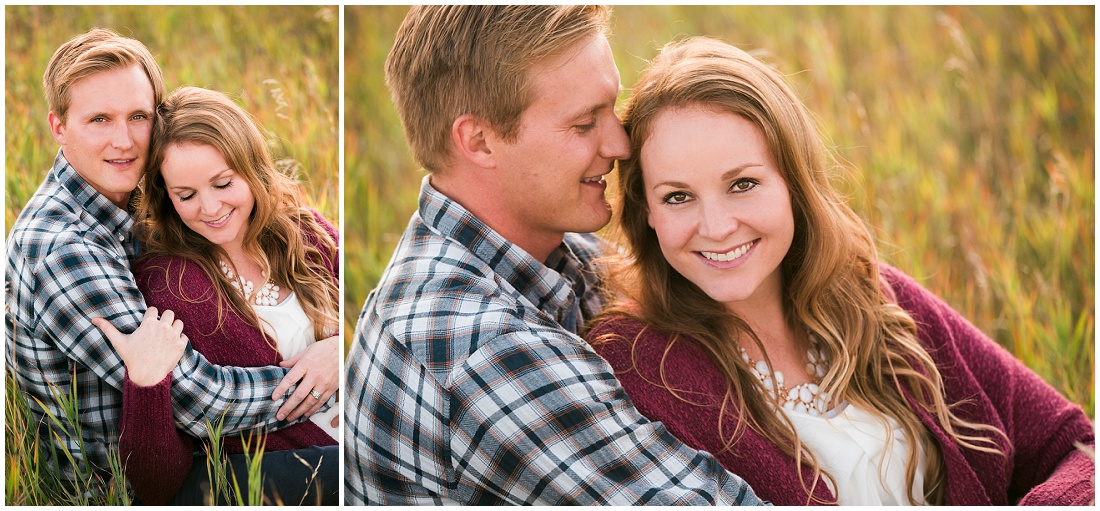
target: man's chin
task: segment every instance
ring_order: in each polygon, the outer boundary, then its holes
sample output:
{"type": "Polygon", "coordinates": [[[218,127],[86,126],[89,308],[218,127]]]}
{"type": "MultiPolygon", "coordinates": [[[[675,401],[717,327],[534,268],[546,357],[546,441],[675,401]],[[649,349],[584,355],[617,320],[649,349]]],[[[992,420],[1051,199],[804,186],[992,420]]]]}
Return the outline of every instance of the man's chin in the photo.
{"type": "Polygon", "coordinates": [[[602,214],[597,215],[595,214],[591,215],[583,221],[578,221],[570,232],[583,233],[592,233],[598,231],[607,226],[611,219],[611,213],[609,208],[602,214]]]}

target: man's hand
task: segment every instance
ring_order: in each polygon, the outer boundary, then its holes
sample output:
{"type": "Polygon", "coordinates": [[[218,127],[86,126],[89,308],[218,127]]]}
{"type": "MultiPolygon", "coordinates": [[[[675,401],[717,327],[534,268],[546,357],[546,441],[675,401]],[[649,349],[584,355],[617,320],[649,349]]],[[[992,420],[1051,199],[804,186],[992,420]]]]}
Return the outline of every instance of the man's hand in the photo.
{"type": "Polygon", "coordinates": [[[316,412],[338,388],[340,371],[339,352],[342,346],[338,335],[314,343],[295,356],[280,363],[280,367],[288,367],[292,368],[275,389],[272,398],[278,400],[284,396],[291,386],[298,384],[296,389],[277,412],[277,419],[293,421],[304,415],[309,416],[316,412]]]}
{"type": "Polygon", "coordinates": [[[188,340],[182,333],[183,325],[182,321],[175,319],[173,311],[165,311],[163,315],[159,315],[156,307],[149,307],[146,312],[138,328],[131,334],[122,334],[109,322],[102,318],[92,318],[92,323],[103,332],[113,347],[123,360],[130,380],[138,386],[151,386],[160,382],[174,368],[181,358],[188,340]]]}

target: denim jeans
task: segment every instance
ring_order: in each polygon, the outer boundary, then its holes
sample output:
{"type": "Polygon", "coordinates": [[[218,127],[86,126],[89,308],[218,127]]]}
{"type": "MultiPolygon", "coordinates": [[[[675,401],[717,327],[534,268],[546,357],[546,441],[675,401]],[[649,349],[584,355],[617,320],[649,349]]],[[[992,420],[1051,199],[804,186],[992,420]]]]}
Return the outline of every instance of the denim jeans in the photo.
{"type": "MultiPolygon", "coordinates": [[[[315,446],[304,449],[296,450],[264,452],[261,461],[261,475],[263,483],[264,504],[305,505],[339,505],[339,446],[315,446]]],[[[196,452],[191,470],[182,487],[169,505],[184,505],[237,504],[232,496],[228,502],[221,494],[215,498],[211,495],[206,453],[196,452]]],[[[226,471],[230,486],[229,494],[234,495],[233,482],[235,476],[242,495],[246,495],[248,484],[245,454],[231,454],[227,456],[226,471]]]]}

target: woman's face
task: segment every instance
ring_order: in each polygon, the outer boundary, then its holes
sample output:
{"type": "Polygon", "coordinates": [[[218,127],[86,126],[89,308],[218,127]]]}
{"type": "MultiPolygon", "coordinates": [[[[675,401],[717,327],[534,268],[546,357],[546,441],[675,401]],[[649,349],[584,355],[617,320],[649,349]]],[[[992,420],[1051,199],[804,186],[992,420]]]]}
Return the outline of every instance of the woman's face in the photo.
{"type": "Polygon", "coordinates": [[[247,182],[232,169],[218,150],[209,145],[185,142],[171,145],[166,149],[161,171],[169,197],[176,211],[185,225],[211,242],[229,251],[241,248],[255,201],[247,182]]]}
{"type": "Polygon", "coordinates": [[[652,132],[642,147],[640,155],[648,209],[648,223],[656,232],[663,255],[673,268],[704,291],[708,296],[740,314],[744,314],[762,301],[781,297],[782,279],[779,267],[790,247],[794,232],[794,222],[787,185],[781,175],[761,130],[746,118],[695,106],[662,111],[654,120],[652,132]]]}

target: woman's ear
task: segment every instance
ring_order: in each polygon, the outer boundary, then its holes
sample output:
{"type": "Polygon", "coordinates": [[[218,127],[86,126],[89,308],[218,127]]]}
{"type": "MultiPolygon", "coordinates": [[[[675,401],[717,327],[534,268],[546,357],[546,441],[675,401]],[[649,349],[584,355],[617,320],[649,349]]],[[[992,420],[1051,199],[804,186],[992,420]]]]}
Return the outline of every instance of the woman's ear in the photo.
{"type": "Polygon", "coordinates": [[[488,139],[494,135],[484,119],[472,114],[464,114],[455,119],[451,131],[452,138],[457,148],[457,154],[462,158],[479,167],[486,168],[495,167],[496,163],[495,158],[489,146],[488,139]]]}

